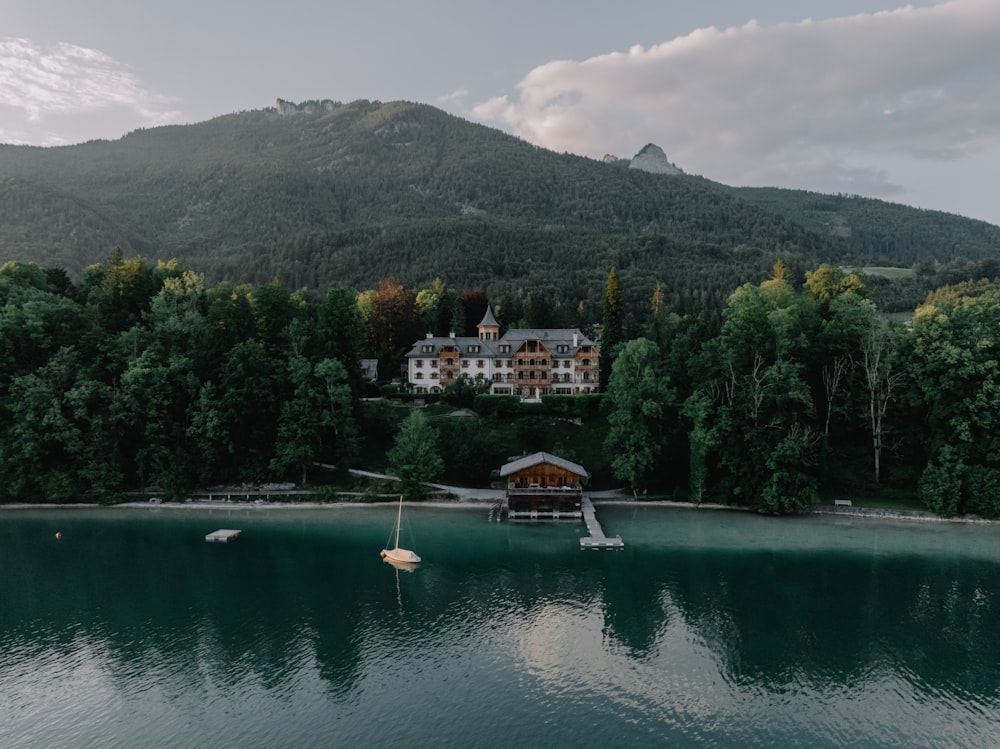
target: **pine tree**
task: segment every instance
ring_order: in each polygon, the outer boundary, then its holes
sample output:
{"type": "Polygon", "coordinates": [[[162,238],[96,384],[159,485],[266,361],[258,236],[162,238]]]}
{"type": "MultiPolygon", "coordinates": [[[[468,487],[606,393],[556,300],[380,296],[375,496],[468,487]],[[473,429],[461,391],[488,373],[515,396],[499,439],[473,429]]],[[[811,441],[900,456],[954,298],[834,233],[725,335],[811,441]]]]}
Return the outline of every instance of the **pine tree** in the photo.
{"type": "Polygon", "coordinates": [[[602,331],[600,339],[600,350],[601,368],[600,375],[601,389],[604,390],[607,386],[616,352],[616,347],[622,342],[624,334],[623,323],[622,293],[615,268],[612,267],[608,276],[604,300],[602,327],[602,331]]]}

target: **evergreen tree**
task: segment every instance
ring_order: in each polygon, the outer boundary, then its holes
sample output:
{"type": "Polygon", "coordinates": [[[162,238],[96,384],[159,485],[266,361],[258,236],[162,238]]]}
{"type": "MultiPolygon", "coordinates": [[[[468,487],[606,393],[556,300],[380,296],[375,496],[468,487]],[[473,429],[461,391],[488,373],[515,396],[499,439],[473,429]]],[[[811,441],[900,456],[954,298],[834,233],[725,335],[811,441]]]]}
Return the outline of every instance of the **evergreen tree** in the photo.
{"type": "Polygon", "coordinates": [[[622,292],[616,270],[612,266],[607,279],[604,300],[600,349],[601,370],[600,374],[601,388],[606,388],[610,379],[612,364],[616,355],[616,348],[624,339],[624,312],[622,302],[622,292]]]}
{"type": "Polygon", "coordinates": [[[388,451],[389,469],[396,477],[398,489],[406,499],[418,499],[423,497],[426,492],[426,483],[434,480],[440,476],[444,469],[444,463],[439,452],[437,430],[433,428],[422,410],[413,410],[403,422],[394,442],[394,446],[388,451]]]}

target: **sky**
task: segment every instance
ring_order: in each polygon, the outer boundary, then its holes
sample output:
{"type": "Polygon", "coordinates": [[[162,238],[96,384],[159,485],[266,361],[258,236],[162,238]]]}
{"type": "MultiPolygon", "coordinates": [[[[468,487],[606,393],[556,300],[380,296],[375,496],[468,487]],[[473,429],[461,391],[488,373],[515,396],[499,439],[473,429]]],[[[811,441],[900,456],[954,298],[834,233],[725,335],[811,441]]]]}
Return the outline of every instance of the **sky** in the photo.
{"type": "Polygon", "coordinates": [[[1000,0],[791,0],[488,0],[284,0],[280,3],[251,0],[3,0],[0,12],[0,142],[55,146],[99,138],[114,139],[140,127],[198,122],[224,114],[273,106],[275,99],[404,100],[431,104],[464,118],[501,129],[545,148],[595,158],[632,156],[648,143],[656,143],[684,171],[731,185],[773,186],[869,196],[1000,223],[1000,0]]]}

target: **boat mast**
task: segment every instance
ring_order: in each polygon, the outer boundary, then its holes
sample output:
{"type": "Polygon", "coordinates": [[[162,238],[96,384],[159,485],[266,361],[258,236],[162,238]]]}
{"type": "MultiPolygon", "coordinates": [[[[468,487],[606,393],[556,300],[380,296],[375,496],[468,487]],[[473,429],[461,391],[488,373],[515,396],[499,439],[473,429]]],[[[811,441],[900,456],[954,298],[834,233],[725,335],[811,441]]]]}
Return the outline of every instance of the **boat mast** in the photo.
{"type": "Polygon", "coordinates": [[[396,529],[396,533],[395,548],[398,549],[399,547],[399,539],[401,520],[402,498],[401,494],[399,504],[397,520],[396,529]]]}

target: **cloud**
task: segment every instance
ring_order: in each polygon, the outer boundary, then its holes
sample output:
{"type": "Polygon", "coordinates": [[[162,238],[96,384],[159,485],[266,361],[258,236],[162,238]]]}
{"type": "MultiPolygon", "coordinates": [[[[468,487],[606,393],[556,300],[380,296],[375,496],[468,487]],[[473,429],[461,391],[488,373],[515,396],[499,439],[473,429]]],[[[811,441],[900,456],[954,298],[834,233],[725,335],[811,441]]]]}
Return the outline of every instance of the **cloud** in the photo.
{"type": "Polygon", "coordinates": [[[437,101],[441,106],[448,107],[462,107],[464,101],[469,95],[469,91],[463,87],[448,94],[438,97],[437,101]]]}
{"type": "Polygon", "coordinates": [[[526,140],[553,149],[597,157],[607,152],[630,157],[649,141],[662,146],[670,159],[687,171],[734,184],[800,184],[815,189],[885,195],[901,192],[884,171],[863,166],[879,155],[929,160],[956,160],[997,146],[1000,140],[1000,4],[994,0],[953,0],[926,8],[903,7],[898,10],[831,19],[762,26],[753,21],[730,29],[704,28],[648,48],[639,46],[579,61],[553,61],[531,70],[517,85],[515,95],[484,100],[468,111],[470,116],[515,132],[526,140]]]}
{"type": "Polygon", "coordinates": [[[20,128],[8,128],[0,132],[8,141],[26,135],[31,142],[64,140],[61,136],[45,131],[43,126],[47,118],[63,115],[91,114],[111,110],[125,110],[141,125],[152,126],[176,121],[180,114],[170,109],[171,99],[146,89],[138,77],[119,62],[99,51],[64,43],[41,47],[27,38],[0,38],[0,107],[20,114],[25,119],[20,128]]]}

